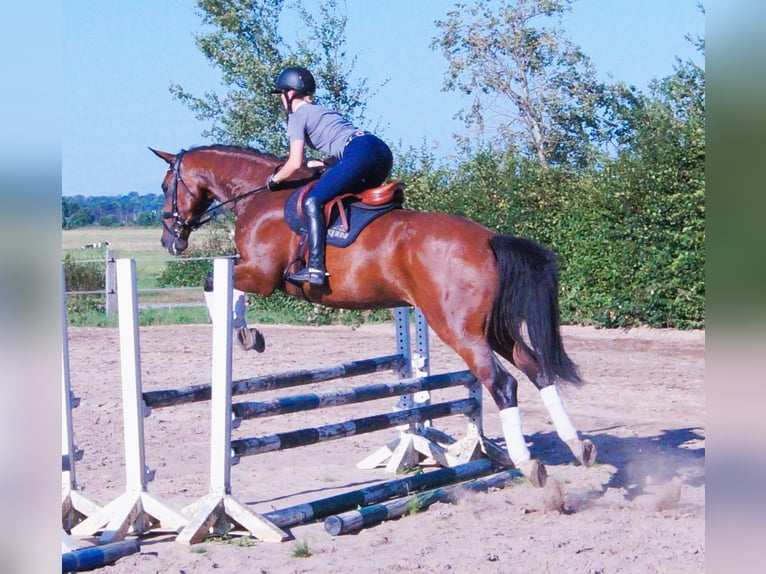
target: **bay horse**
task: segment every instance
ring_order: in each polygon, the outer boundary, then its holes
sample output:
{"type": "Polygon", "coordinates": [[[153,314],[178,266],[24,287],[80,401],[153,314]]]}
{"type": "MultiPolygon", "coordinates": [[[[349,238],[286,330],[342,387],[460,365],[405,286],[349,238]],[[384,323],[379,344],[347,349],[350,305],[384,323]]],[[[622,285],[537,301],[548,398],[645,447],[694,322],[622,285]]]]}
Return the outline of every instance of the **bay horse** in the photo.
{"type": "Polygon", "coordinates": [[[556,258],[549,249],[529,239],[493,233],[482,225],[461,216],[396,209],[371,222],[348,248],[326,247],[326,267],[330,277],[323,286],[287,283],[283,273],[293,260],[300,238],[286,223],[284,209],[292,190],[269,191],[264,182],[282,161],[276,156],[234,146],[214,145],[186,149],[176,154],[149,149],[169,165],[162,183],[165,205],[161,244],[174,256],[186,250],[190,233],[201,225],[215,201],[230,208],[236,218],[235,241],[240,258],[234,266],[234,288],[267,297],[277,290],[326,306],[358,310],[390,308],[409,304],[421,310],[434,333],[457,353],[492,396],[499,410],[510,461],[536,486],[544,486],[547,474],[543,463],[531,457],[522,432],[517,396],[517,381],[498,359],[499,354],[524,373],[540,392],[558,434],[581,464],[589,466],[595,461],[595,447],[589,439],[582,440],[563,407],[556,383],[582,384],[577,368],[564,349],[559,328],[558,277],[556,258]]]}

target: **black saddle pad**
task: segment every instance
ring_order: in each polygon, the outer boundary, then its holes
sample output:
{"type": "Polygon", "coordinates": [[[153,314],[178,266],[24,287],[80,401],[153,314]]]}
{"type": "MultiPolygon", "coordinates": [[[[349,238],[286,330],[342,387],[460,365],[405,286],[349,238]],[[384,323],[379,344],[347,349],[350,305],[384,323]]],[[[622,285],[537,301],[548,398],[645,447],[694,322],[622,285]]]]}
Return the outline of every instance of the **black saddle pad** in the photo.
{"type": "MultiPolygon", "coordinates": [[[[349,229],[345,230],[336,208],[333,210],[332,219],[327,226],[327,244],[339,247],[345,247],[351,244],[368,224],[382,215],[388,212],[402,207],[401,202],[395,202],[379,206],[369,206],[349,197],[342,202],[346,212],[349,229]]],[[[298,234],[305,234],[307,230],[304,220],[298,215],[297,202],[301,189],[299,188],[289,197],[284,210],[285,219],[292,230],[298,234]]]]}

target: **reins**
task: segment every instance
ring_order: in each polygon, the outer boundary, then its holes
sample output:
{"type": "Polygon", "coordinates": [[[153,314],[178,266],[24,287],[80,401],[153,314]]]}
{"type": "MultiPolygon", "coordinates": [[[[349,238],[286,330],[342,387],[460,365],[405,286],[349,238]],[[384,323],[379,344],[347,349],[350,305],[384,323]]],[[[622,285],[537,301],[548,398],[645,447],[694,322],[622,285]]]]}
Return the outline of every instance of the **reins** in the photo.
{"type": "Polygon", "coordinates": [[[196,229],[215,218],[218,213],[214,213],[228,204],[236,202],[249,196],[267,189],[267,186],[263,185],[233,197],[225,201],[216,203],[197,216],[193,217],[191,222],[192,229],[196,229]],[[199,222],[199,219],[210,213],[214,214],[199,222]]]}

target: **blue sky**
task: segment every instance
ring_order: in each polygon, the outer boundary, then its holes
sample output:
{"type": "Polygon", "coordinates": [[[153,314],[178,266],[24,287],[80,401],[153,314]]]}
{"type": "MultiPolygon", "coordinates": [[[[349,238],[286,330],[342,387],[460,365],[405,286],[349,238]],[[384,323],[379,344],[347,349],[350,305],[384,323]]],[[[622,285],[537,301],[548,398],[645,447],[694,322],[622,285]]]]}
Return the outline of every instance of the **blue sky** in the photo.
{"type": "MultiPolygon", "coordinates": [[[[202,27],[194,0],[133,0],[129,2],[106,2],[102,0],[74,0],[63,3],[62,195],[118,195],[136,191],[140,193],[159,193],[166,165],[148,151],[147,146],[173,152],[199,144],[212,143],[199,135],[207,126],[196,120],[193,114],[172,98],[167,87],[176,82],[196,95],[209,91],[220,91],[219,74],[197,50],[192,35],[202,27]]],[[[428,46],[437,32],[434,21],[442,18],[455,2],[444,0],[417,0],[417,10],[412,10],[413,0],[388,0],[384,2],[348,0],[347,48],[358,57],[356,73],[368,79],[371,88],[385,83],[368,104],[368,120],[382,125],[384,139],[418,147],[425,141],[442,156],[452,150],[451,133],[460,132],[462,125],[451,118],[465,103],[457,94],[440,92],[446,61],[428,46]]],[[[579,0],[563,23],[568,35],[592,60],[602,79],[620,80],[644,90],[649,81],[672,73],[676,56],[703,64],[700,57],[684,38],[685,34],[704,35],[705,17],[697,10],[697,0],[579,0]]]]}

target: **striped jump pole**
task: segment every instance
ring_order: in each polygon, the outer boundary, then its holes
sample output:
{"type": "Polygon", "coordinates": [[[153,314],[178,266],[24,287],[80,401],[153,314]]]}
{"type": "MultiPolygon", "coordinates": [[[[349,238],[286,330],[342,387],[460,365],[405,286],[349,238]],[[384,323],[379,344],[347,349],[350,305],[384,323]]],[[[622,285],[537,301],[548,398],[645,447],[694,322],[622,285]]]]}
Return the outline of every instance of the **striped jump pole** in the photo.
{"type": "Polygon", "coordinates": [[[79,403],[79,399],[74,397],[71,387],[68,338],[68,314],[67,309],[65,268],[62,263],[62,307],[61,311],[62,323],[62,415],[61,419],[62,427],[61,439],[62,455],[62,527],[65,532],[62,533],[62,551],[68,551],[75,547],[74,543],[66,533],[84,519],[100,510],[98,505],[82,494],[77,482],[76,469],[76,461],[81,459],[83,452],[75,447],[74,440],[72,411],[79,403]]]}
{"type": "Polygon", "coordinates": [[[62,554],[62,573],[76,572],[93,570],[113,563],[123,557],[136,553],[140,551],[140,546],[137,540],[115,542],[95,547],[75,549],[73,551],[62,554]]]}
{"type": "Polygon", "coordinates": [[[421,423],[425,421],[454,415],[471,413],[478,408],[476,401],[469,398],[424,406],[386,414],[376,415],[318,427],[303,429],[259,437],[231,440],[231,448],[235,456],[239,457],[292,448],[373,432],[410,423],[421,423]]]}
{"type": "MultiPolygon", "coordinates": [[[[388,428],[406,423],[401,429],[401,435],[395,442],[407,441],[419,455],[444,467],[454,466],[472,459],[474,452],[465,455],[466,451],[459,442],[430,427],[421,426],[422,423],[430,423],[430,419],[457,413],[445,409],[444,405],[436,406],[425,402],[424,406],[403,410],[399,409],[388,415],[380,415],[316,429],[307,429],[247,440],[245,444],[236,440],[232,446],[236,457],[261,452],[284,449],[286,444],[291,444],[290,448],[327,440],[388,428]],[[441,445],[457,442],[458,447],[441,445]]],[[[458,386],[473,387],[477,380],[469,370],[410,379],[404,379],[388,384],[381,383],[319,393],[313,393],[273,399],[269,401],[236,403],[231,407],[237,419],[264,417],[376,400],[390,397],[417,394],[428,394],[430,399],[430,391],[458,386]]],[[[481,403],[470,397],[470,403],[461,403],[466,407],[461,413],[473,417],[481,403]]],[[[385,447],[384,456],[391,457],[397,448],[390,444],[385,447]]],[[[418,464],[417,459],[408,466],[418,464]]]]}
{"type": "Polygon", "coordinates": [[[468,491],[474,492],[485,491],[491,488],[502,488],[523,476],[517,469],[511,469],[488,476],[430,490],[336,515],[328,516],[324,522],[325,530],[332,535],[339,535],[357,531],[363,528],[403,516],[415,510],[419,511],[424,509],[436,502],[453,502],[458,499],[461,493],[468,491]]]}
{"type": "Polygon", "coordinates": [[[246,419],[272,416],[308,410],[372,401],[401,395],[447,388],[458,385],[468,385],[474,382],[475,378],[469,370],[460,372],[448,373],[426,377],[406,379],[390,384],[380,383],[319,393],[313,393],[273,399],[269,401],[234,403],[232,409],[237,418],[246,419]]]}
{"type": "MultiPolygon", "coordinates": [[[[382,357],[352,361],[329,367],[310,370],[298,370],[280,374],[276,374],[237,380],[232,382],[232,396],[241,395],[270,390],[277,390],[332,380],[376,373],[391,370],[400,371],[407,361],[401,353],[382,357]]],[[[157,408],[210,400],[212,396],[212,384],[199,384],[180,389],[149,391],[143,393],[144,402],[148,408],[157,408]]]]}
{"type": "Polygon", "coordinates": [[[397,497],[409,495],[420,490],[429,489],[455,482],[477,477],[492,471],[493,465],[490,459],[485,458],[449,468],[443,468],[377,484],[360,489],[343,493],[315,501],[265,513],[264,517],[280,527],[285,528],[355,508],[364,507],[397,497]]]}
{"type": "Polygon", "coordinates": [[[131,531],[136,534],[146,534],[156,526],[178,532],[187,522],[186,518],[149,494],[147,486],[153,475],[148,470],[145,461],[142,390],[140,364],[140,350],[136,270],[135,259],[119,259],[116,264],[117,272],[120,345],[126,477],[126,491],[118,498],[73,528],[71,533],[81,535],[91,535],[102,530],[99,542],[103,544],[121,540],[131,531]]]}

